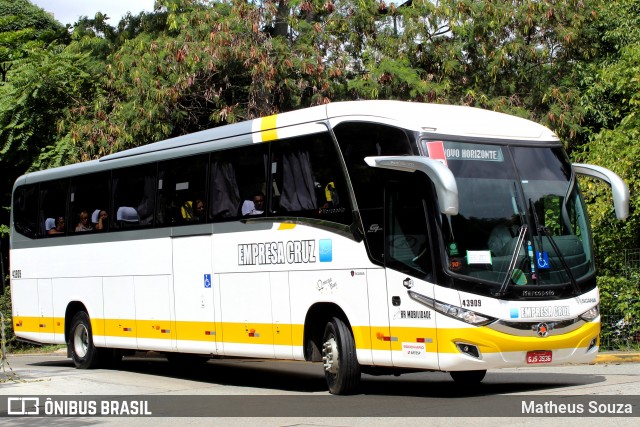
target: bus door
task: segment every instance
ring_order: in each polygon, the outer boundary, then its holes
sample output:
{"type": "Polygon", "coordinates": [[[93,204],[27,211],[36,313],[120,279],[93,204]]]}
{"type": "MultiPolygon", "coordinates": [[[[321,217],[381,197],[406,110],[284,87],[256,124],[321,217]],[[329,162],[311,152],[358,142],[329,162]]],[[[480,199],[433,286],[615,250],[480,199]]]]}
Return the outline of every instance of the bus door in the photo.
{"type": "Polygon", "coordinates": [[[387,171],[387,177],[394,177],[385,182],[385,259],[390,335],[387,339],[391,344],[393,366],[428,368],[438,368],[438,362],[435,312],[429,307],[417,301],[415,296],[420,295],[430,298],[434,297],[432,254],[429,233],[427,208],[430,202],[431,193],[429,181],[420,173],[393,172],[387,171]]]}
{"type": "Polygon", "coordinates": [[[214,289],[212,265],[212,235],[201,235],[199,236],[185,236],[173,238],[173,290],[175,304],[177,351],[183,352],[218,354],[216,343],[218,339],[214,313],[214,289]]]}

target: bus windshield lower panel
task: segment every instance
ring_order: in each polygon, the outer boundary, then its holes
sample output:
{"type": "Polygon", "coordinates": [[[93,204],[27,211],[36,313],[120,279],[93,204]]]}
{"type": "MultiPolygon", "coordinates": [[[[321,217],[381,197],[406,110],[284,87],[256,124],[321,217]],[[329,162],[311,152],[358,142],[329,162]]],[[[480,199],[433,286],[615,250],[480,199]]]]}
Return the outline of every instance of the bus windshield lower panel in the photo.
{"type": "Polygon", "coordinates": [[[459,215],[442,217],[442,233],[445,246],[446,269],[454,276],[467,276],[466,280],[497,285],[502,291],[514,287],[571,287],[573,293],[578,293],[580,282],[593,277],[594,267],[586,208],[572,175],[570,162],[561,147],[529,147],[433,141],[442,144],[446,163],[455,175],[459,193],[459,215]]]}

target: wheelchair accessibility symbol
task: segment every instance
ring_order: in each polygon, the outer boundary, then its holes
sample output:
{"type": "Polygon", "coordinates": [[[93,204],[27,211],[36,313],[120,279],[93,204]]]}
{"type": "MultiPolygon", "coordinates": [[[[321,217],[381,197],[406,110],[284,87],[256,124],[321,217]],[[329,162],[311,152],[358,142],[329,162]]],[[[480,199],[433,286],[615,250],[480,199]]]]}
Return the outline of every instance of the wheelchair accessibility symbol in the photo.
{"type": "Polygon", "coordinates": [[[211,288],[211,274],[204,274],[204,288],[211,288]]]}
{"type": "Polygon", "coordinates": [[[538,269],[550,269],[548,254],[546,251],[536,251],[536,265],[538,269]]]}

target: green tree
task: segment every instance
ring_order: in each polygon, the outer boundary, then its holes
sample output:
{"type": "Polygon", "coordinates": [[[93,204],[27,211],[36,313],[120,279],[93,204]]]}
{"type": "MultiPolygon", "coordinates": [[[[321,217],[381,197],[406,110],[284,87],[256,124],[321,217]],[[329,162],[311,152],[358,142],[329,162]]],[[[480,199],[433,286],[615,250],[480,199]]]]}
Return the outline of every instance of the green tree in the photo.
{"type": "Polygon", "coordinates": [[[630,216],[626,222],[615,221],[609,191],[601,184],[587,182],[585,192],[589,205],[599,264],[604,273],[619,275],[624,260],[622,250],[640,247],[640,215],[638,209],[640,205],[640,147],[638,143],[640,136],[640,40],[640,2],[633,0],[623,0],[616,2],[606,2],[599,11],[600,19],[597,23],[599,54],[594,60],[580,64],[577,75],[582,91],[580,102],[585,112],[585,124],[582,137],[587,141],[575,155],[578,161],[606,166],[621,176],[629,185],[631,197],[630,216]]]}
{"type": "Polygon", "coordinates": [[[143,32],[123,43],[120,49],[110,56],[106,68],[105,94],[86,108],[88,113],[75,125],[73,141],[80,149],[82,161],[107,153],[214,126],[301,107],[327,102],[331,97],[330,76],[341,71],[324,63],[322,47],[312,45],[301,34],[320,33],[321,29],[307,23],[305,19],[291,16],[289,22],[298,32],[297,37],[273,36],[267,28],[278,19],[278,6],[271,2],[258,5],[242,1],[205,3],[199,1],[182,0],[167,2],[167,26],[159,31],[157,24],[152,32],[143,32]]]}
{"type": "Polygon", "coordinates": [[[42,9],[32,4],[27,0],[0,0],[0,73],[2,82],[6,81],[9,72],[16,61],[27,56],[31,49],[43,47],[55,41],[68,40],[67,30],[49,14],[42,9]]]}
{"type": "Polygon", "coordinates": [[[570,73],[576,62],[593,55],[592,47],[583,41],[585,33],[591,30],[590,24],[597,16],[598,0],[573,0],[565,2],[538,1],[464,0],[446,0],[435,2],[427,0],[413,0],[396,7],[378,1],[360,2],[369,4],[369,15],[355,14],[344,45],[350,50],[355,74],[348,87],[360,98],[395,98],[469,105],[506,112],[530,118],[549,126],[568,140],[579,133],[583,113],[578,102],[579,93],[570,73]]]}

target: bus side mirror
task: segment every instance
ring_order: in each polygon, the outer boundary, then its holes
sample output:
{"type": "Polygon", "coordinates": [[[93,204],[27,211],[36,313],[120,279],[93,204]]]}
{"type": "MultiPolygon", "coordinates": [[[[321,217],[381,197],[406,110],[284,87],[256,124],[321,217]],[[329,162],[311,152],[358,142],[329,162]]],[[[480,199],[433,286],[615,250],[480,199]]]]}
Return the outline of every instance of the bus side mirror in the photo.
{"type": "Polygon", "coordinates": [[[440,162],[426,157],[416,156],[377,156],[375,157],[365,157],[365,162],[371,167],[390,169],[407,172],[412,172],[419,171],[427,175],[433,183],[436,190],[440,212],[446,215],[457,215],[459,206],[458,191],[456,182],[452,172],[440,162]]]}
{"type": "Polygon", "coordinates": [[[582,164],[574,163],[572,166],[575,173],[579,175],[587,176],[607,182],[611,186],[615,211],[618,219],[623,220],[627,218],[629,213],[629,205],[630,195],[628,187],[624,181],[616,174],[610,170],[603,167],[587,164],[582,164]]]}

